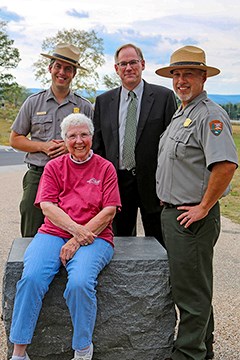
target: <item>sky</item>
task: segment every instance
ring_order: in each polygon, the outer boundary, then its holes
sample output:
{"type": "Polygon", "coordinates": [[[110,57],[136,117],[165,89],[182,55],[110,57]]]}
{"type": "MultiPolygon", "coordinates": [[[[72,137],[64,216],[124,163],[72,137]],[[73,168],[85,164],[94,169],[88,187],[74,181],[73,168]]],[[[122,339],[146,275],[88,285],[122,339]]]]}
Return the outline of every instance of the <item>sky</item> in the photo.
{"type": "MultiPolygon", "coordinates": [[[[28,88],[42,88],[40,82],[35,80],[32,64],[38,60],[42,51],[42,43],[47,37],[56,35],[59,30],[76,28],[78,30],[95,31],[98,37],[103,39],[105,63],[98,71],[101,80],[105,74],[110,75],[114,73],[114,52],[121,45],[131,42],[138,46],[142,49],[146,62],[146,67],[143,73],[143,78],[148,82],[172,88],[172,80],[155,75],[155,70],[169,64],[171,54],[180,47],[187,45],[193,45],[202,48],[206,53],[206,61],[207,65],[219,68],[222,72],[218,76],[209,78],[206,83],[205,88],[210,94],[240,94],[240,0],[203,0],[199,2],[190,0],[70,0],[0,0],[0,20],[7,21],[7,33],[10,39],[14,40],[13,46],[19,49],[21,61],[16,69],[11,71],[19,84],[28,88]]],[[[100,80],[99,89],[104,89],[103,84],[100,80]]]]}

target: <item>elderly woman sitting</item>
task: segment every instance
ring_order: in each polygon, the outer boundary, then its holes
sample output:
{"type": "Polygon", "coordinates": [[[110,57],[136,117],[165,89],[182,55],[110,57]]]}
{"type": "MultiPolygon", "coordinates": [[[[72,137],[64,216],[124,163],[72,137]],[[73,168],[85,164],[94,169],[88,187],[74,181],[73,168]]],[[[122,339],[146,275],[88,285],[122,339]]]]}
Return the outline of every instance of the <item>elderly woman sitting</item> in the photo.
{"type": "Polygon", "coordinates": [[[65,118],[61,124],[62,135],[69,153],[52,160],[46,165],[40,182],[35,204],[41,207],[45,217],[44,223],[40,228],[28,247],[24,257],[24,268],[21,280],[18,282],[10,334],[10,340],[14,345],[12,360],[25,360],[29,359],[25,349],[31,342],[42,304],[42,300],[59,268],[63,263],[68,273],[68,280],[64,296],[71,315],[74,330],[72,344],[74,351],[74,359],[83,360],[91,360],[93,355],[92,336],[95,324],[97,308],[96,293],[97,278],[102,269],[111,261],[113,254],[113,233],[111,224],[117,209],[121,207],[116,171],[110,162],[95,154],[91,150],[93,130],[92,121],[83,114],[71,114],[65,118]]]}

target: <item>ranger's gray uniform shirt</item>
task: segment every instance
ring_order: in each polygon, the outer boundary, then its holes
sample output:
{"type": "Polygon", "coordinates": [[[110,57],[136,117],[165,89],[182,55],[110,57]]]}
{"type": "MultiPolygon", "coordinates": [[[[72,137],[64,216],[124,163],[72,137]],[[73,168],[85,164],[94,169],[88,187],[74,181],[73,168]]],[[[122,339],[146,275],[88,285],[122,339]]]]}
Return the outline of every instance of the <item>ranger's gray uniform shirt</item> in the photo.
{"type": "Polygon", "coordinates": [[[156,183],[157,195],[161,201],[175,205],[200,203],[206,190],[210,175],[211,165],[217,162],[226,161],[238,163],[236,148],[232,136],[231,124],[228,115],[220,106],[208,99],[205,90],[189,104],[184,108],[179,108],[174,115],[172,120],[160,139],[156,177],[156,183]]]}
{"type": "MultiPolygon", "coordinates": [[[[46,142],[53,139],[57,140],[61,139],[61,134],[60,123],[62,122],[63,118],[72,113],[82,113],[92,119],[93,117],[93,109],[91,103],[77,94],[70,91],[68,95],[61,104],[57,102],[50,88],[48,89],[32,95],[28,97],[22,106],[12,126],[12,130],[21,135],[27,136],[29,133],[32,141],[39,141],[46,142]]],[[[25,159],[25,163],[43,167],[50,159],[44,152],[36,152],[34,153],[27,153],[25,159]]]]}

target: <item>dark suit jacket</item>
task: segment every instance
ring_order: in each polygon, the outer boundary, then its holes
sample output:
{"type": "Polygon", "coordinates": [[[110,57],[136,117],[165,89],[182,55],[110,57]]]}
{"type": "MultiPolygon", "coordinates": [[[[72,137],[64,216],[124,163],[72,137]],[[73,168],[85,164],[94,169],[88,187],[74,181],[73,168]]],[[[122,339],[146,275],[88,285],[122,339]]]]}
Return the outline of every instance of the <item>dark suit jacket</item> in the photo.
{"type": "MultiPolygon", "coordinates": [[[[157,164],[158,145],[160,136],[168,125],[176,109],[176,100],[173,91],[161,86],[150,84],[144,81],[144,89],[141,103],[141,107],[137,131],[135,152],[136,166],[136,178],[141,202],[148,213],[160,211],[159,200],[156,194],[155,175],[157,164]]],[[[119,125],[119,107],[121,87],[119,87],[102,94],[96,98],[94,117],[93,121],[95,130],[93,140],[93,150],[100,155],[112,162],[118,171],[119,161],[119,135],[118,131],[119,125]]]]}

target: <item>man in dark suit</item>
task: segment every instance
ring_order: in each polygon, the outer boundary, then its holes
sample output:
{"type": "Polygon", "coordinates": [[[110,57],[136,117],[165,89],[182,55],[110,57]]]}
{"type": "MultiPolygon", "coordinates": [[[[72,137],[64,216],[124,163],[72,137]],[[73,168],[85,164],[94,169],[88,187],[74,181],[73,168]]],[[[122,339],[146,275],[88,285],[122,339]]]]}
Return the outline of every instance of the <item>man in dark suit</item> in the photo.
{"type": "Polygon", "coordinates": [[[136,236],[136,226],[138,207],[140,209],[145,235],[156,237],[163,245],[160,220],[161,207],[156,192],[155,176],[157,165],[157,159],[159,139],[169,123],[176,109],[176,102],[174,93],[165,87],[149,84],[142,79],[142,72],[145,68],[145,62],[141,49],[132,44],[126,44],[117,49],[115,56],[115,69],[121,80],[122,86],[104,93],[96,98],[94,121],[95,132],[93,139],[93,151],[99,154],[112,162],[117,169],[122,206],[121,212],[116,215],[113,225],[115,236],[136,236]],[[130,92],[133,94],[134,112],[136,118],[135,129],[135,134],[131,135],[130,141],[133,145],[133,162],[127,166],[124,153],[132,150],[125,150],[125,130],[128,117],[128,108],[132,100],[130,92]]]}

